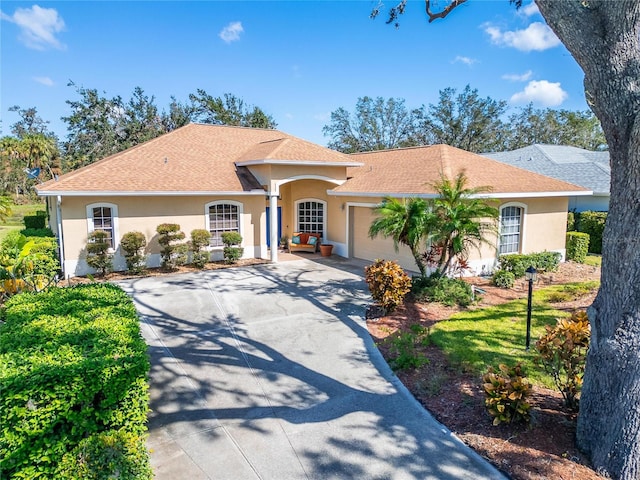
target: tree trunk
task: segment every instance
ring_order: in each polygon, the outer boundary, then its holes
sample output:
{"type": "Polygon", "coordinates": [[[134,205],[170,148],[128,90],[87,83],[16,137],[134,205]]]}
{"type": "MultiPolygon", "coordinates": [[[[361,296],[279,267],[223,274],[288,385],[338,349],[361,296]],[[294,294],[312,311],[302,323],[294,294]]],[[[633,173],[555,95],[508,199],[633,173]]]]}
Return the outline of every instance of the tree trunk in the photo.
{"type": "Polygon", "coordinates": [[[635,480],[640,479],[640,116],[640,3],[636,0],[603,1],[599,0],[536,0],[542,15],[585,72],[585,89],[587,100],[601,122],[609,147],[612,172],[610,208],[603,239],[602,273],[600,290],[589,312],[592,334],[580,404],[577,434],[578,446],[589,455],[595,469],[616,479],[635,480]]]}

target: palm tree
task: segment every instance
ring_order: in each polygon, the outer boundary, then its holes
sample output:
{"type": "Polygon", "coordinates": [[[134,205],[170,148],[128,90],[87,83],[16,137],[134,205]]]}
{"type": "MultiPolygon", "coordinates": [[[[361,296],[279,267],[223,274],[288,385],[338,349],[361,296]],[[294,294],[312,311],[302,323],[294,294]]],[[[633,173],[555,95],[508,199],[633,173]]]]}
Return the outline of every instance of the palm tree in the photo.
{"type": "Polygon", "coordinates": [[[422,277],[426,277],[426,265],[420,249],[421,244],[426,241],[429,235],[429,228],[433,220],[433,216],[429,210],[427,202],[420,198],[410,198],[401,201],[390,197],[385,197],[383,201],[374,211],[379,215],[372,223],[369,229],[369,238],[374,238],[380,234],[386,237],[391,237],[394,242],[394,247],[397,253],[400,244],[405,245],[410,249],[422,277]]]}
{"type": "Polygon", "coordinates": [[[442,175],[440,181],[433,185],[439,196],[432,201],[430,206],[437,219],[437,226],[433,226],[432,244],[438,246],[441,252],[436,271],[441,275],[447,273],[454,259],[461,261],[466,260],[470,247],[479,249],[483,243],[491,245],[489,237],[497,231],[496,221],[500,212],[487,199],[477,198],[478,194],[486,193],[491,191],[490,187],[481,187],[471,188],[467,187],[468,180],[463,171],[452,180],[442,175]]]}

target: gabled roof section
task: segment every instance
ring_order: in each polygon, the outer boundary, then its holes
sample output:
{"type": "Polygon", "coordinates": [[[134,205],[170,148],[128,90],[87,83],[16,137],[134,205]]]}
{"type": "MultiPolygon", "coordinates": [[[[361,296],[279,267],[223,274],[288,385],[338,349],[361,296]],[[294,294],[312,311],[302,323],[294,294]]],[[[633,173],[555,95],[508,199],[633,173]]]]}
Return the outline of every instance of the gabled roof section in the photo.
{"type": "Polygon", "coordinates": [[[334,189],[332,194],[343,195],[370,196],[435,196],[436,192],[433,185],[440,180],[442,174],[452,178],[463,170],[468,178],[468,186],[472,188],[488,186],[493,188],[489,196],[495,197],[526,196],[552,196],[585,195],[592,193],[584,188],[498,162],[489,158],[446,145],[428,146],[376,151],[356,154],[351,154],[353,158],[364,163],[362,167],[348,169],[349,180],[344,184],[334,189]]]}
{"type": "Polygon", "coordinates": [[[267,159],[278,158],[280,162],[296,163],[312,160],[319,164],[338,164],[346,166],[357,164],[348,156],[292,136],[277,130],[213,125],[190,124],[159,137],[59,177],[57,181],[53,180],[39,185],[37,189],[40,195],[189,195],[225,193],[240,194],[264,194],[264,190],[244,163],[248,160],[263,162],[267,159]]]}
{"type": "Polygon", "coordinates": [[[522,148],[504,152],[490,152],[482,155],[510,165],[578,185],[593,191],[597,195],[609,195],[611,171],[609,161],[609,152],[605,151],[599,152],[591,151],[571,146],[536,144],[522,148]]]}
{"type": "Polygon", "coordinates": [[[360,164],[352,160],[349,156],[322,146],[297,138],[288,136],[279,139],[262,142],[254,146],[245,152],[235,163],[242,166],[261,164],[283,164],[281,163],[308,165],[328,165],[351,166],[359,166],[360,164]]]}

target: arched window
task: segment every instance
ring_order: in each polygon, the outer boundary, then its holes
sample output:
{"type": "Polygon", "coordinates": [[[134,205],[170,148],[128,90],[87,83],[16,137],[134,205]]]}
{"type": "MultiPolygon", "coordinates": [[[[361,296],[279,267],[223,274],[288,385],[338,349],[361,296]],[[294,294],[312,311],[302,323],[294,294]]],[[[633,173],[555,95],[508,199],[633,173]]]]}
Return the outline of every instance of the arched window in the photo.
{"type": "Polygon", "coordinates": [[[522,248],[522,236],[523,224],[525,213],[525,207],[518,205],[508,205],[503,206],[500,210],[500,231],[499,254],[520,253],[522,248]]]}
{"type": "Polygon", "coordinates": [[[96,230],[102,230],[108,233],[108,239],[112,248],[116,249],[119,242],[118,221],[118,209],[117,205],[108,203],[95,203],[86,206],[88,229],[88,234],[96,230]]]}
{"type": "Polygon", "coordinates": [[[211,235],[210,246],[217,247],[223,246],[222,238],[222,234],[226,232],[236,232],[242,235],[241,214],[242,216],[242,203],[231,201],[218,201],[209,203],[205,206],[206,224],[211,235]]]}
{"type": "Polygon", "coordinates": [[[326,223],[326,202],[315,199],[304,199],[296,201],[296,231],[308,233],[317,233],[321,235],[321,238],[325,239],[326,223]]]}

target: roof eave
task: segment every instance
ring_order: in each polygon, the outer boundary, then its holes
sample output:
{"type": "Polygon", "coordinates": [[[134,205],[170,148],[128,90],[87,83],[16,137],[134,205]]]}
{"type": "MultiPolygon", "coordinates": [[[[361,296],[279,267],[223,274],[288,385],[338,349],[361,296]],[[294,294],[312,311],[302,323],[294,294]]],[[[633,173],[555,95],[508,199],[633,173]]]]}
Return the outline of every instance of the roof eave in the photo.
{"type": "Polygon", "coordinates": [[[360,167],[364,165],[362,162],[347,162],[327,161],[305,160],[281,160],[263,159],[261,160],[251,160],[238,162],[234,162],[236,166],[270,165],[285,165],[308,166],[325,166],[348,167],[360,167]]]}
{"type": "Polygon", "coordinates": [[[49,190],[37,191],[37,195],[45,197],[50,196],[107,196],[111,197],[116,196],[232,196],[246,196],[265,195],[265,190],[261,189],[246,191],[53,191],[49,190]]]}
{"type": "MultiPolygon", "coordinates": [[[[508,192],[494,193],[478,194],[470,196],[469,198],[503,199],[506,198],[539,198],[558,197],[581,196],[588,196],[593,195],[593,191],[559,191],[555,192],[508,192]]],[[[396,192],[353,192],[333,191],[331,190],[327,192],[330,196],[374,197],[383,197],[406,198],[414,197],[417,198],[436,198],[440,195],[432,193],[418,193],[396,192]]]]}

